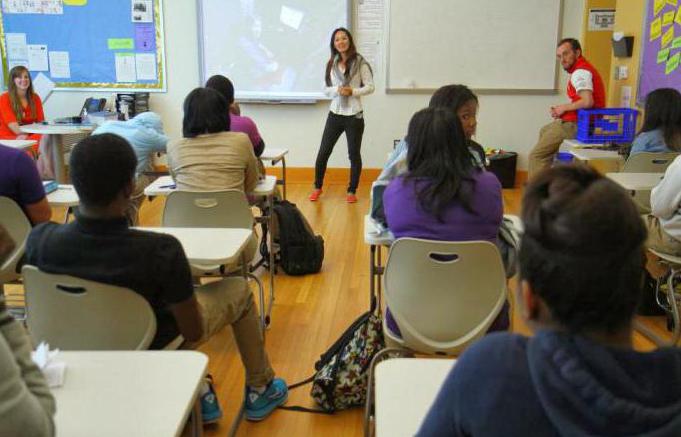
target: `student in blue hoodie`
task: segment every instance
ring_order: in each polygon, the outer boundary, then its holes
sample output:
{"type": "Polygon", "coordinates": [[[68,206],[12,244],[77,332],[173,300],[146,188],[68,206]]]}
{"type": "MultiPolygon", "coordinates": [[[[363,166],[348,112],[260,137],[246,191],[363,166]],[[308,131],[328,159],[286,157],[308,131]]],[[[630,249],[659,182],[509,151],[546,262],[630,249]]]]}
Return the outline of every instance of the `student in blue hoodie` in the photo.
{"type": "Polygon", "coordinates": [[[491,334],[480,340],[462,355],[447,378],[419,431],[418,436],[543,436],[612,435],[681,436],[681,349],[663,348],[647,353],[633,351],[632,320],[641,291],[646,230],[626,191],[588,167],[562,166],[548,169],[537,175],[528,186],[523,201],[522,216],[525,228],[520,247],[520,278],[517,296],[517,308],[535,335],[531,338],[509,333],[491,334]]]}
{"type": "Polygon", "coordinates": [[[144,172],[153,171],[153,153],[166,152],[166,146],[169,139],[164,133],[162,121],[158,114],[148,111],[139,114],[127,121],[106,121],[91,134],[95,135],[108,133],[117,135],[125,139],[132,147],[137,159],[135,178],[136,183],[130,201],[130,206],[126,212],[126,216],[130,224],[134,226],[138,221],[138,215],[141,204],[144,199],[144,189],[154,180],[144,172]]]}

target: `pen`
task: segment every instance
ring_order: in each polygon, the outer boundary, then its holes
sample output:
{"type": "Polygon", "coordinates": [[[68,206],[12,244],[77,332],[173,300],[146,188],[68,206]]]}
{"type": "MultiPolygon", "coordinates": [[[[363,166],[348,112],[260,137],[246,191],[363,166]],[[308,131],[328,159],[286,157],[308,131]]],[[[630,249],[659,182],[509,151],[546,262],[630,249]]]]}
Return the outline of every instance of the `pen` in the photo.
{"type": "Polygon", "coordinates": [[[169,185],[165,185],[158,187],[162,189],[165,188],[175,189],[176,187],[176,185],[175,184],[171,184],[169,185]]]}

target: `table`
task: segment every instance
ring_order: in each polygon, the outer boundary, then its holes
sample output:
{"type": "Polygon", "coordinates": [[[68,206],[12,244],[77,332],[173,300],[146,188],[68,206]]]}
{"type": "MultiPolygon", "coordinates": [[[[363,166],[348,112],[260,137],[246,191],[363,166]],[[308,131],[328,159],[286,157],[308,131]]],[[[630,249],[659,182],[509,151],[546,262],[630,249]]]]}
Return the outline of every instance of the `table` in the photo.
{"type": "Polygon", "coordinates": [[[650,191],[661,181],[664,176],[664,173],[608,173],[605,175],[628,191],[634,193],[637,191],[650,191]]]}
{"type": "Polygon", "coordinates": [[[69,215],[72,214],[74,207],[79,205],[79,197],[73,185],[65,184],[59,184],[57,190],[47,194],[47,200],[50,206],[67,207],[64,219],[64,223],[68,222],[69,215]]]}
{"type": "Polygon", "coordinates": [[[446,359],[406,358],[394,358],[382,361],[376,365],[375,388],[376,392],[375,399],[376,436],[414,436],[418,430],[446,377],[454,365],[456,360],[446,359]]]}
{"type": "Polygon", "coordinates": [[[624,163],[624,157],[616,150],[605,150],[606,144],[591,144],[583,143],[575,139],[565,139],[558,150],[570,153],[578,160],[583,161],[592,161],[596,160],[603,161],[608,161],[615,164],[619,167],[624,163]]]}
{"type": "Polygon", "coordinates": [[[24,150],[28,150],[32,148],[38,142],[34,140],[18,140],[0,139],[0,144],[4,145],[8,147],[24,150]]]}
{"type": "Polygon", "coordinates": [[[21,131],[26,133],[48,135],[48,149],[51,150],[55,176],[55,180],[59,183],[67,183],[66,171],[64,161],[63,137],[66,135],[89,133],[95,128],[91,125],[79,125],[49,124],[36,123],[22,126],[21,131]]]}
{"type": "MultiPolygon", "coordinates": [[[[253,191],[250,195],[257,196],[265,198],[265,205],[262,209],[262,215],[255,218],[256,222],[261,223],[267,223],[269,231],[268,233],[269,253],[268,267],[270,279],[270,303],[266,311],[265,322],[269,325],[275,294],[274,277],[275,267],[273,247],[273,233],[274,215],[273,211],[274,201],[274,195],[277,182],[277,177],[270,175],[266,175],[264,179],[260,180],[253,191]]],[[[149,197],[160,196],[166,196],[177,189],[171,176],[161,176],[144,189],[144,194],[149,197]]]]}
{"type": "Polygon", "coordinates": [[[208,358],[205,354],[194,351],[61,351],[58,357],[67,364],[64,386],[52,389],[57,409],[55,422],[58,435],[74,437],[83,436],[179,436],[191,414],[194,435],[202,435],[199,392],[206,370],[208,358]]]}
{"type": "Polygon", "coordinates": [[[222,265],[236,262],[246,246],[253,231],[252,229],[224,228],[155,227],[136,227],[135,229],[172,235],[180,241],[188,260],[192,264],[215,264],[222,265]]]}
{"type": "Polygon", "coordinates": [[[260,157],[261,160],[266,161],[271,161],[271,165],[274,166],[280,161],[282,165],[282,179],[277,181],[277,185],[282,185],[283,189],[283,199],[286,200],[286,166],[285,155],[287,155],[290,149],[282,148],[274,148],[266,147],[260,157]]]}

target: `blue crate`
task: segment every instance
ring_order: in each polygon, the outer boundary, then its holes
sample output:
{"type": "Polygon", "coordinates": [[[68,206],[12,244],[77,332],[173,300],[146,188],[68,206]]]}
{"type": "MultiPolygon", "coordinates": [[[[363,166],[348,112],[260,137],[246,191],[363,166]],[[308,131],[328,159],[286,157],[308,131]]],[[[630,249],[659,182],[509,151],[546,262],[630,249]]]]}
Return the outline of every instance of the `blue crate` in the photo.
{"type": "Polygon", "coordinates": [[[581,142],[586,143],[607,143],[611,142],[622,143],[632,143],[635,134],[638,111],[630,108],[605,108],[601,109],[578,110],[578,122],[576,139],[581,142]]]}

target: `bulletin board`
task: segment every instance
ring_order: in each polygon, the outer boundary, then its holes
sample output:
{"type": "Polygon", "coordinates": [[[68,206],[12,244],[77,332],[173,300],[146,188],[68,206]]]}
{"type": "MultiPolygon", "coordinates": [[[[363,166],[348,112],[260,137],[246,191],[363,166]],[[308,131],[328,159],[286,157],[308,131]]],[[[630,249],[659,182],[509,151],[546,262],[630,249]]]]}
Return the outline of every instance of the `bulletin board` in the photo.
{"type": "Polygon", "coordinates": [[[161,0],[3,0],[0,15],[0,44],[4,79],[13,66],[26,65],[34,78],[40,72],[56,83],[56,89],[86,90],[145,91],[166,91],[166,81],[162,7],[161,0]]]}
{"type": "Polygon", "coordinates": [[[639,103],[644,101],[646,96],[655,89],[668,87],[681,90],[681,70],[679,66],[681,59],[681,2],[674,0],[651,0],[647,2],[645,13],[646,17],[643,44],[643,54],[641,62],[638,97],[639,103]]]}

